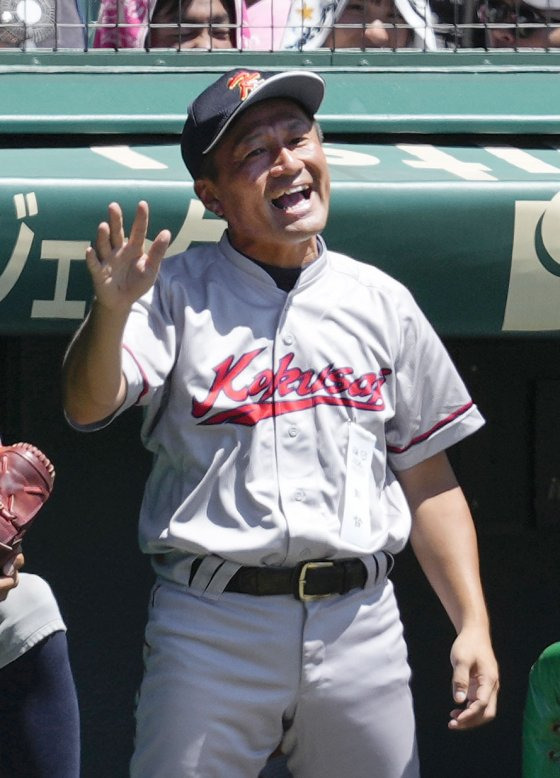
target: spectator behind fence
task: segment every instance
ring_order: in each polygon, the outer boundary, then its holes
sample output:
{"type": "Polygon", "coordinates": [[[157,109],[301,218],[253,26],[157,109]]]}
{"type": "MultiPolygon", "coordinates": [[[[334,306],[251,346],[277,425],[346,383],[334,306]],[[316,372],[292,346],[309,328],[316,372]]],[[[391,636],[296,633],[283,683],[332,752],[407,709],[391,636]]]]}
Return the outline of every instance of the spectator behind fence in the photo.
{"type": "Polygon", "coordinates": [[[179,31],[176,0],[102,0],[94,42],[94,48],[197,48],[212,49],[235,48],[258,51],[315,49],[325,47],[340,49],[391,48],[412,47],[427,50],[438,48],[434,31],[435,19],[426,0],[313,0],[264,0],[183,0],[181,8],[181,25],[193,25],[179,31]],[[157,27],[166,24],[170,27],[157,27]]]}
{"type": "Polygon", "coordinates": [[[244,30],[243,48],[253,50],[307,49],[328,48],[334,49],[399,48],[413,47],[424,50],[434,50],[439,47],[434,31],[436,18],[425,0],[290,0],[245,0],[242,9],[243,24],[249,29],[244,30]]]}
{"type": "Polygon", "coordinates": [[[434,30],[435,19],[428,3],[424,0],[355,0],[292,0],[282,47],[286,49],[314,49],[326,47],[339,49],[392,48],[410,47],[426,50],[434,50],[438,47],[434,30]]]}
{"type": "Polygon", "coordinates": [[[86,41],[84,24],[78,4],[75,0],[6,0],[2,6],[0,17],[0,48],[43,49],[84,49],[86,41]]]}
{"type": "Polygon", "coordinates": [[[180,6],[181,16],[178,20],[178,0],[106,0],[102,0],[98,20],[99,27],[94,35],[94,48],[127,48],[221,49],[229,49],[239,46],[236,24],[237,14],[233,0],[182,0],[180,6]]]}
{"type": "Polygon", "coordinates": [[[330,48],[337,49],[360,48],[405,48],[412,44],[413,31],[406,25],[406,21],[393,0],[348,0],[333,29],[326,41],[326,45],[330,48]]]}
{"type": "Polygon", "coordinates": [[[478,6],[478,20],[487,26],[486,31],[486,43],[489,48],[552,48],[560,46],[560,19],[560,0],[532,0],[525,2],[515,2],[515,0],[486,0],[478,6]]]}

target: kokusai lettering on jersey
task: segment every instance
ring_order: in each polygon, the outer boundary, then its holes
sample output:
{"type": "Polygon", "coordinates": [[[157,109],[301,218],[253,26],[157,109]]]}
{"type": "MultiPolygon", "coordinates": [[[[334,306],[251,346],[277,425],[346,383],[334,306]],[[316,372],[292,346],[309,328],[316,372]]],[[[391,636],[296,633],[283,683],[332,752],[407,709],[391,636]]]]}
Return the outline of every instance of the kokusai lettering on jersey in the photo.
{"type": "Polygon", "coordinates": [[[251,370],[253,362],[265,349],[256,349],[237,358],[229,356],[214,368],[216,377],[205,399],[201,401],[193,398],[192,411],[194,417],[202,419],[201,424],[232,423],[254,425],[263,419],[311,408],[318,405],[339,405],[371,411],[385,410],[381,389],[392,371],[386,367],[377,372],[369,372],[359,375],[349,366],[339,367],[329,364],[320,370],[304,369],[292,365],[294,353],[283,356],[276,372],[266,369],[253,376],[251,370]],[[239,405],[228,410],[211,413],[220,394],[239,405]]]}

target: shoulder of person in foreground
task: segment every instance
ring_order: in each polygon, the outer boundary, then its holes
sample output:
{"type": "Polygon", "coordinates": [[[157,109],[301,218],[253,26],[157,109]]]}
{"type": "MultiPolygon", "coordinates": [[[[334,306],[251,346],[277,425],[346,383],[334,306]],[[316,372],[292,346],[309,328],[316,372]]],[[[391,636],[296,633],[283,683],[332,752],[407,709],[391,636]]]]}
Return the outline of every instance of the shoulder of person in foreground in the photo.
{"type": "MultiPolygon", "coordinates": [[[[13,661],[46,637],[57,631],[67,631],[57,602],[50,585],[38,575],[27,573],[19,573],[17,586],[8,591],[6,598],[0,604],[0,668],[13,661]]],[[[0,580],[0,589],[6,582],[4,575],[0,580]]]]}

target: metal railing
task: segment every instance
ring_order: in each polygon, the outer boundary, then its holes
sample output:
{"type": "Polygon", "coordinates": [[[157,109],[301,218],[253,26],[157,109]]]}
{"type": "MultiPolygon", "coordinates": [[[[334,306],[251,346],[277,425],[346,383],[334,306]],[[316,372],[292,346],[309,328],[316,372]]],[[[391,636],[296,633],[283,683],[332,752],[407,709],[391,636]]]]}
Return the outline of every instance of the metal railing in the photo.
{"type": "Polygon", "coordinates": [[[312,50],[348,51],[421,51],[473,49],[548,50],[560,48],[560,0],[531,0],[527,2],[512,0],[432,0],[431,6],[422,0],[256,0],[208,0],[206,16],[200,14],[200,3],[194,11],[190,0],[32,0],[0,0],[0,50],[123,50],[132,48],[149,51],[165,49],[186,52],[193,49],[253,51],[312,50]]]}

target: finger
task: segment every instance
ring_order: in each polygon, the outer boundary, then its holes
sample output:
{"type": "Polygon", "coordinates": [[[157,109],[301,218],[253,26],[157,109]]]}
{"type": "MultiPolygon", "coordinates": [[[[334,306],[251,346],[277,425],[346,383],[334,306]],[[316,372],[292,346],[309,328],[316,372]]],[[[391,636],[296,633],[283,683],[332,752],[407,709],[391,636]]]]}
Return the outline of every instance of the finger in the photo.
{"type": "Polygon", "coordinates": [[[86,266],[91,276],[94,277],[96,276],[100,268],[101,263],[98,258],[97,254],[95,250],[91,245],[86,250],[85,256],[86,266]]]}
{"type": "Polygon", "coordinates": [[[20,570],[24,563],[24,556],[22,552],[18,551],[14,555],[4,562],[2,569],[3,575],[7,577],[13,577],[17,576],[17,572],[20,570]]]}
{"type": "Polygon", "coordinates": [[[467,701],[470,681],[470,675],[468,666],[464,663],[458,661],[453,670],[452,681],[452,694],[455,702],[460,705],[467,701]]]}
{"type": "Polygon", "coordinates": [[[121,208],[119,204],[113,201],[108,207],[108,217],[110,244],[113,249],[120,249],[125,241],[123,223],[123,217],[121,208]]]}
{"type": "Polygon", "coordinates": [[[17,571],[18,571],[23,567],[25,559],[23,553],[19,552],[18,552],[14,560],[14,566],[16,570],[17,571]]]}
{"type": "Polygon", "coordinates": [[[146,265],[147,264],[156,274],[163,259],[171,241],[171,234],[169,230],[162,230],[155,238],[148,252],[146,265]]]}
{"type": "Polygon", "coordinates": [[[149,207],[146,201],[140,201],[137,206],[135,217],[131,230],[128,243],[142,253],[147,234],[149,219],[149,207]]]}
{"type": "Polygon", "coordinates": [[[107,222],[101,222],[98,227],[95,243],[95,250],[100,263],[110,258],[113,248],[111,240],[110,227],[107,222]]]}
{"type": "Polygon", "coordinates": [[[168,230],[163,230],[158,235],[154,241],[150,246],[145,259],[144,267],[144,271],[152,275],[154,284],[158,273],[161,262],[164,258],[172,236],[168,230]]]}
{"type": "Polygon", "coordinates": [[[454,730],[463,730],[477,727],[489,721],[494,718],[495,712],[489,706],[483,705],[479,700],[467,709],[456,709],[451,712],[451,716],[449,724],[449,729],[454,730]]]}
{"type": "Polygon", "coordinates": [[[2,568],[2,572],[4,576],[9,577],[13,577],[17,571],[14,564],[14,560],[15,559],[11,558],[5,562],[2,568]]]}
{"type": "Polygon", "coordinates": [[[453,709],[450,715],[451,719],[448,726],[452,729],[465,729],[475,727],[493,719],[496,715],[497,703],[498,683],[493,684],[487,683],[480,686],[477,692],[477,696],[467,703],[466,707],[453,709]]]}

